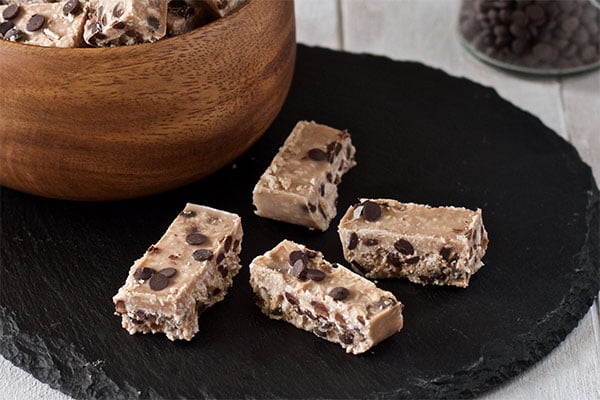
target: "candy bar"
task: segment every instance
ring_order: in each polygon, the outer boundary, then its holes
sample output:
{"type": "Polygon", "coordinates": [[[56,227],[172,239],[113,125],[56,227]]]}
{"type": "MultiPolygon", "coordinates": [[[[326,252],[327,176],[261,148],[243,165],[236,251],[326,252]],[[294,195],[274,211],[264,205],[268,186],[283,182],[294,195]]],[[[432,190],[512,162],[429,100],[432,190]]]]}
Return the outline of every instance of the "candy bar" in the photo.
{"type": "Polygon", "coordinates": [[[356,164],[354,160],[355,149],[351,142],[350,133],[313,122],[299,121],[256,185],[253,192],[253,201],[257,215],[325,231],[336,214],[337,186],[340,182],[343,174],[356,164]]]}
{"type": "Polygon", "coordinates": [[[167,25],[167,0],[90,0],[91,11],[89,19],[85,26],[84,38],[87,43],[93,46],[104,47],[122,45],[130,45],[155,41],[165,36],[167,25]]]}
{"type": "Polygon", "coordinates": [[[241,219],[237,215],[207,207],[191,204],[187,204],[184,210],[177,216],[161,239],[147,250],[143,257],[136,261],[130,270],[125,283],[113,298],[117,315],[122,316],[122,325],[130,334],[163,332],[171,340],[181,339],[190,340],[198,330],[198,317],[205,309],[222,300],[240,268],[238,255],[241,249],[242,233],[241,219]]]}
{"type": "Polygon", "coordinates": [[[14,3],[0,7],[0,35],[3,39],[33,45],[52,47],[80,47],[83,43],[82,35],[87,13],[87,6],[77,0],[68,0],[58,3],[46,3],[18,4],[14,3]]]}
{"type": "Polygon", "coordinates": [[[450,285],[467,288],[471,276],[477,272],[483,264],[481,260],[485,253],[488,242],[488,235],[483,225],[481,209],[474,211],[463,208],[451,207],[433,207],[411,203],[403,203],[388,199],[361,199],[360,203],[350,207],[340,221],[338,231],[343,248],[344,256],[356,268],[370,278],[407,278],[412,282],[422,284],[450,285]]]}
{"type": "Polygon", "coordinates": [[[319,337],[341,345],[348,353],[359,354],[399,331],[403,327],[402,305],[392,293],[379,289],[370,281],[341,266],[327,262],[320,253],[285,239],[274,248],[263,255],[255,258],[250,265],[250,283],[254,291],[257,304],[264,314],[273,319],[282,319],[301,329],[312,332],[319,337]]]}

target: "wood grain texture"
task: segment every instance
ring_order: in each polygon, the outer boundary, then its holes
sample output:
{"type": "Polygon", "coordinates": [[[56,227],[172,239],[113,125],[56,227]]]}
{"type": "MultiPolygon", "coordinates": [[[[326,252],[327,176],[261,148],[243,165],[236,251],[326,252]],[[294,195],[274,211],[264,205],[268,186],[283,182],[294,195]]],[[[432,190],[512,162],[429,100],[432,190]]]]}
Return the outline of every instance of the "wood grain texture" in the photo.
{"type": "Polygon", "coordinates": [[[0,162],[1,166],[0,181],[3,185],[34,194],[65,199],[104,200],[137,197],[178,187],[207,175],[232,161],[260,137],[278,113],[289,89],[295,62],[294,2],[253,0],[232,15],[186,34],[149,44],[97,49],[64,49],[35,47],[0,41],[0,78],[3,94],[0,98],[0,162]]]}

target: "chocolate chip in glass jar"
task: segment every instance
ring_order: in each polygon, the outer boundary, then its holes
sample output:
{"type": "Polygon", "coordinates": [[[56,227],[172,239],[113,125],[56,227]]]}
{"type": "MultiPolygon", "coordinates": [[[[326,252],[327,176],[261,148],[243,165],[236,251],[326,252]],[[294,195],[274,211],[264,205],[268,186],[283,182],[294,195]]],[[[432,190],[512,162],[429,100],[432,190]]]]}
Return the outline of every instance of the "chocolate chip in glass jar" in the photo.
{"type": "Polygon", "coordinates": [[[482,60],[496,66],[521,72],[544,74],[560,74],[583,71],[600,66],[600,54],[598,42],[600,21],[598,3],[594,0],[535,0],[521,1],[513,0],[502,2],[495,0],[462,0],[459,22],[459,31],[464,45],[473,54],[482,60]]]}

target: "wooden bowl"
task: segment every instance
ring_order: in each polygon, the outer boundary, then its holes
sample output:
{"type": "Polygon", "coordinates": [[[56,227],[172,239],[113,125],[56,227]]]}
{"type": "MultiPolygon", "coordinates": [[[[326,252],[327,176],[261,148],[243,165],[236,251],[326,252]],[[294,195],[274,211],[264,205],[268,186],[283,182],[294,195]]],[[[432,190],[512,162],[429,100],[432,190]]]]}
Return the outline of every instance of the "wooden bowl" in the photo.
{"type": "Polygon", "coordinates": [[[294,9],[293,1],[251,0],[231,15],[183,35],[148,44],[108,48],[85,48],[69,49],[37,47],[0,40],[0,184],[25,192],[48,197],[77,200],[111,200],[138,197],[175,188],[199,179],[228,164],[250,147],[265,131],[277,115],[286,97],[293,75],[296,51],[294,9]]]}

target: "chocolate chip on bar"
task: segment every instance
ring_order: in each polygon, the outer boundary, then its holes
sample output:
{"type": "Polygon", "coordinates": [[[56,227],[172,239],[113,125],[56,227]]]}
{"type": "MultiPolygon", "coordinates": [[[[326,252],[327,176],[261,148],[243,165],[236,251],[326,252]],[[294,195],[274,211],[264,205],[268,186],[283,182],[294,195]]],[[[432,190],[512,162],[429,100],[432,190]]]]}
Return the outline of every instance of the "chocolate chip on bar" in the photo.
{"type": "Polygon", "coordinates": [[[68,0],[63,2],[53,3],[28,3],[18,4],[14,3],[4,6],[0,6],[0,35],[3,39],[33,45],[49,47],[80,47],[83,43],[83,31],[88,7],[76,0],[68,0]]]}
{"type": "Polygon", "coordinates": [[[167,31],[167,8],[168,0],[90,0],[91,13],[85,27],[84,38],[87,43],[93,46],[104,47],[123,45],[130,45],[149,42],[154,42],[164,37],[167,31]]]}
{"type": "Polygon", "coordinates": [[[201,3],[189,3],[183,0],[172,0],[168,3],[167,26],[167,31],[168,35],[173,36],[182,34],[192,30],[209,22],[210,18],[206,7],[201,3]]]}
{"type": "Polygon", "coordinates": [[[336,214],[337,187],[344,173],[356,164],[354,160],[355,149],[351,142],[350,134],[315,122],[299,121],[256,185],[253,192],[253,201],[257,215],[325,231],[336,214]]]}
{"type": "Polygon", "coordinates": [[[326,261],[321,253],[308,249],[304,246],[285,239],[271,250],[253,260],[250,266],[250,283],[253,289],[256,301],[262,312],[273,319],[281,319],[332,342],[340,344],[348,353],[359,354],[399,331],[403,327],[402,305],[392,293],[377,288],[374,283],[345,268],[326,261]],[[305,267],[305,274],[298,274],[296,270],[305,267]]]}
{"type": "Polygon", "coordinates": [[[125,283],[113,298],[117,315],[122,316],[122,325],[130,334],[164,332],[170,340],[182,339],[191,340],[198,330],[198,318],[202,311],[223,299],[232,283],[232,279],[240,270],[239,255],[243,232],[240,217],[234,214],[207,207],[191,204],[187,204],[184,210],[177,216],[161,239],[155,244],[150,246],[142,258],[136,261],[130,270],[125,283]]]}
{"type": "Polygon", "coordinates": [[[218,17],[223,17],[229,14],[239,7],[243,3],[247,0],[189,0],[192,3],[197,3],[198,1],[202,1],[207,7],[209,11],[218,17]]]}
{"type": "Polygon", "coordinates": [[[338,231],[346,260],[369,278],[406,278],[415,283],[467,287],[471,276],[478,271],[483,264],[481,260],[485,253],[488,242],[487,233],[483,225],[481,209],[474,211],[463,208],[449,207],[433,207],[411,203],[403,203],[388,199],[362,199],[359,203],[350,207],[340,221],[338,231]]]}

